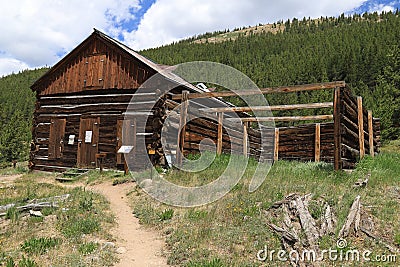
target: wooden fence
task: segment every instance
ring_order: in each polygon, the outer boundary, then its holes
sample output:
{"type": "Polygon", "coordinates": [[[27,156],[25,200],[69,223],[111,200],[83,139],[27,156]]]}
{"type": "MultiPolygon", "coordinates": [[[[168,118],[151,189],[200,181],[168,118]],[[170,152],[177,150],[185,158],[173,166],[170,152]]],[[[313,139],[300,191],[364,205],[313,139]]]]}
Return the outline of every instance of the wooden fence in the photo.
{"type": "MultiPolygon", "coordinates": [[[[179,121],[175,120],[182,129],[177,142],[177,147],[185,154],[198,151],[200,141],[205,138],[209,138],[216,143],[218,155],[233,147],[245,155],[249,155],[261,160],[260,155],[267,155],[267,159],[276,160],[280,159],[306,161],[323,161],[333,163],[336,171],[343,168],[353,168],[356,162],[366,154],[373,156],[378,152],[380,144],[380,124],[378,119],[372,117],[372,111],[367,111],[362,105],[362,98],[352,96],[344,81],[286,87],[264,88],[259,91],[254,90],[218,92],[174,94],[168,101],[170,107],[176,107],[181,102],[179,121]],[[314,90],[333,90],[333,102],[270,106],[244,107],[205,107],[196,110],[216,115],[214,120],[200,118],[190,119],[191,115],[188,106],[188,99],[218,98],[219,97],[300,92],[314,90]],[[260,117],[252,117],[244,112],[269,110],[274,111],[329,108],[333,108],[333,114],[328,114],[308,116],[260,117]],[[297,126],[276,128],[264,127],[261,122],[300,121],[315,122],[297,126]],[[259,124],[258,131],[248,126],[253,121],[259,124]],[[267,136],[267,142],[261,140],[261,133],[267,136]],[[229,115],[236,112],[240,118],[229,115]],[[237,128],[242,127],[239,134],[237,128]],[[227,132],[236,134],[229,136],[227,132]]],[[[177,162],[181,164],[182,158],[177,155],[177,162]]]]}

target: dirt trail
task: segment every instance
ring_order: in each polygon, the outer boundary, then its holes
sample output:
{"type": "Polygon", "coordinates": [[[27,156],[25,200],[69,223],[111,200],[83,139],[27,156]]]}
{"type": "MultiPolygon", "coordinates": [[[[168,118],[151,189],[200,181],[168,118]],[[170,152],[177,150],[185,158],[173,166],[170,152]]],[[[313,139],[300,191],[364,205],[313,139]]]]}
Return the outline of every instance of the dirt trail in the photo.
{"type": "MultiPolygon", "coordinates": [[[[161,237],[157,233],[146,230],[139,224],[139,220],[132,214],[132,208],[128,206],[126,193],[132,186],[132,184],[124,184],[113,186],[110,182],[100,184],[87,187],[87,188],[103,195],[110,201],[110,207],[116,218],[117,225],[111,230],[116,239],[117,252],[120,253],[120,262],[115,265],[121,267],[167,267],[166,258],[161,256],[164,243],[161,237]]],[[[12,183],[23,175],[0,176],[0,186],[12,183]]],[[[62,184],[51,181],[47,178],[43,178],[38,182],[62,185],[62,184]]],[[[69,187],[84,186],[84,184],[64,184],[63,186],[69,187]]]]}
{"type": "Polygon", "coordinates": [[[159,267],[168,266],[166,263],[166,258],[161,256],[161,251],[163,247],[163,242],[160,236],[143,228],[139,223],[138,219],[133,216],[132,211],[127,202],[126,192],[132,187],[132,184],[124,184],[113,186],[109,182],[88,187],[96,192],[103,194],[110,202],[111,211],[116,215],[117,226],[113,229],[112,233],[117,239],[116,245],[119,247],[119,251],[121,254],[121,261],[114,266],[129,267],[159,267]]]}

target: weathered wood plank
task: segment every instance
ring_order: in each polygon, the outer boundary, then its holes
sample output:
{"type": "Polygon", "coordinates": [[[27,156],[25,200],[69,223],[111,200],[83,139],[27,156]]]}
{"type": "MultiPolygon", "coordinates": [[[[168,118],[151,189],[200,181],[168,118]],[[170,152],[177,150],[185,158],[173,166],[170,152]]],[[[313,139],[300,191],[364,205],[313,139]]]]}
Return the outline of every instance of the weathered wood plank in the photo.
{"type": "Polygon", "coordinates": [[[368,125],[369,143],[369,153],[373,158],[374,156],[374,139],[373,122],[372,111],[369,110],[368,113],[368,125]]]}
{"type": "Polygon", "coordinates": [[[334,143],[335,147],[334,154],[334,170],[338,170],[342,169],[341,148],[341,90],[338,86],[334,91],[334,102],[333,100],[334,106],[334,143]]]}
{"type": "Polygon", "coordinates": [[[222,144],[223,126],[223,117],[224,113],[223,112],[219,112],[218,115],[218,128],[217,145],[217,155],[221,155],[222,151],[222,144]]]}
{"type": "Polygon", "coordinates": [[[318,162],[320,161],[320,145],[321,147],[320,138],[320,124],[318,123],[316,123],[315,128],[315,161],[318,162]]]}
{"type": "Polygon", "coordinates": [[[325,120],[331,120],[333,119],[333,115],[328,114],[330,115],[323,115],[303,116],[294,116],[274,117],[258,117],[238,118],[227,118],[227,120],[240,120],[243,122],[263,122],[280,121],[284,122],[297,121],[304,121],[325,120]]]}
{"type": "Polygon", "coordinates": [[[358,133],[359,141],[360,156],[361,160],[365,155],[364,138],[364,133],[363,112],[362,97],[358,96],[360,97],[357,97],[358,115],[358,127],[359,135],[358,133]]]}
{"type": "Polygon", "coordinates": [[[279,128],[276,128],[275,130],[274,147],[274,161],[278,161],[279,157],[279,128]]]}
{"type": "Polygon", "coordinates": [[[333,102],[324,102],[326,103],[321,103],[301,104],[283,105],[269,106],[265,106],[243,107],[232,107],[210,108],[206,108],[200,109],[200,111],[209,112],[242,112],[263,111],[277,111],[292,110],[311,109],[324,108],[333,107],[333,102]]]}
{"type": "MultiPolygon", "coordinates": [[[[326,89],[331,89],[339,87],[345,87],[345,81],[339,81],[337,82],[333,82],[314,84],[302,85],[281,87],[269,88],[262,88],[258,90],[243,90],[220,92],[215,92],[193,93],[190,94],[189,99],[202,98],[223,97],[240,95],[239,96],[251,95],[264,94],[281,93],[285,93],[305,91],[319,90],[326,89]]],[[[177,94],[172,97],[173,100],[177,100],[181,99],[181,95],[177,94]]]]}
{"type": "Polygon", "coordinates": [[[188,105],[189,105],[188,96],[189,92],[187,91],[183,91],[181,101],[180,117],[179,126],[179,131],[177,143],[178,150],[176,156],[176,160],[179,167],[180,165],[181,167],[183,158],[182,157],[182,153],[184,152],[185,134],[185,127],[187,119],[188,105]],[[181,152],[181,153],[178,152],[182,151],[181,152]]]}

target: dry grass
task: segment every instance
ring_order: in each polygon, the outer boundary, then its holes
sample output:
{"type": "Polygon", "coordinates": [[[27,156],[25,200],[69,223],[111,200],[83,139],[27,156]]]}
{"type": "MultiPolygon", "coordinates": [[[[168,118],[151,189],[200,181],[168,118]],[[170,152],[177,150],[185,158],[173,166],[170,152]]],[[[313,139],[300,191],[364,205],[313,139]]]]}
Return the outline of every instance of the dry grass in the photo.
{"type": "MultiPolygon", "coordinates": [[[[266,226],[266,221],[279,223],[282,218],[273,218],[265,216],[265,211],[276,201],[291,193],[305,194],[313,193],[313,200],[323,199],[330,204],[338,218],[335,236],[325,236],[319,240],[321,248],[336,248],[336,236],[344,222],[352,202],[357,195],[361,195],[361,201],[375,225],[373,233],[399,249],[400,205],[400,154],[392,153],[384,153],[374,159],[368,158],[362,161],[352,173],[334,172],[331,165],[322,163],[279,162],[274,165],[263,185],[255,193],[249,193],[247,185],[252,173],[252,164],[238,185],[222,199],[209,205],[191,209],[166,206],[152,199],[137,188],[130,194],[136,215],[142,223],[163,232],[169,249],[168,260],[169,264],[183,266],[265,266],[269,263],[278,266],[287,266],[288,262],[259,262],[256,257],[257,252],[265,247],[278,250],[281,248],[280,238],[266,226]],[[367,188],[356,189],[352,187],[355,181],[365,176],[368,172],[372,174],[367,188]],[[169,220],[160,220],[160,214],[170,209],[174,212],[169,220]]],[[[348,239],[351,248],[370,249],[375,254],[389,254],[388,250],[382,245],[364,236],[354,237],[348,239]]],[[[166,174],[167,179],[174,181],[181,180],[182,184],[197,184],[206,182],[198,179],[199,175],[185,174],[174,171],[166,174]]],[[[211,177],[213,173],[218,174],[223,166],[218,164],[205,172],[211,177]]],[[[335,266],[333,262],[325,262],[325,266],[335,266]]],[[[313,213],[318,216],[318,207],[314,207],[313,213]]],[[[357,263],[358,265],[371,266],[370,263],[357,263]]]]}
{"type": "MultiPolygon", "coordinates": [[[[117,261],[113,247],[103,247],[104,242],[114,240],[109,232],[114,223],[114,218],[109,209],[109,204],[103,196],[85,190],[81,187],[70,189],[74,186],[66,187],[54,184],[54,174],[35,172],[36,173],[25,174],[13,181],[8,181],[0,191],[0,204],[15,203],[22,204],[30,200],[65,194],[70,194],[68,200],[59,204],[60,208],[49,208],[42,210],[44,217],[32,217],[27,213],[10,212],[12,219],[0,218],[0,266],[14,263],[20,266],[58,266],[110,266],[117,261]]],[[[2,176],[6,181],[8,176],[2,176]]]]}

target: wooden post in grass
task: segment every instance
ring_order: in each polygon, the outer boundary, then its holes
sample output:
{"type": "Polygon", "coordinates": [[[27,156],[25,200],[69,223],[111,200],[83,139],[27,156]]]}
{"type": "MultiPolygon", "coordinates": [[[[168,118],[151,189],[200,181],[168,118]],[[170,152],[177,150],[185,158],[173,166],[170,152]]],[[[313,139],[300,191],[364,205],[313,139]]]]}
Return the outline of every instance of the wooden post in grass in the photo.
{"type": "Polygon", "coordinates": [[[181,105],[180,112],[179,131],[177,143],[176,157],[177,165],[180,166],[182,165],[184,147],[185,131],[185,127],[187,119],[188,105],[188,98],[189,92],[185,90],[185,91],[182,92],[181,105]]]}
{"type": "Polygon", "coordinates": [[[219,112],[218,115],[218,127],[217,144],[217,155],[221,155],[222,154],[222,150],[223,142],[222,144],[223,128],[223,117],[224,113],[223,112],[219,112]]]}
{"type": "Polygon", "coordinates": [[[279,157],[279,128],[275,128],[275,132],[274,145],[274,162],[277,161],[278,161],[279,157]]]}
{"type": "Polygon", "coordinates": [[[341,146],[341,120],[340,116],[341,114],[340,105],[341,99],[340,94],[341,96],[341,91],[340,87],[336,87],[334,93],[334,115],[333,113],[334,121],[334,170],[338,170],[342,169],[341,146]]]}
{"type": "Polygon", "coordinates": [[[359,141],[359,145],[360,159],[361,159],[365,156],[364,137],[364,130],[363,117],[362,98],[363,97],[359,96],[357,98],[358,117],[358,123],[359,141]]]}
{"type": "Polygon", "coordinates": [[[368,112],[368,125],[369,143],[369,154],[372,156],[370,157],[374,157],[374,138],[373,125],[373,121],[372,112],[370,109],[368,112]]]}
{"type": "Polygon", "coordinates": [[[320,123],[316,123],[315,132],[315,162],[319,162],[320,160],[320,123]]]}

